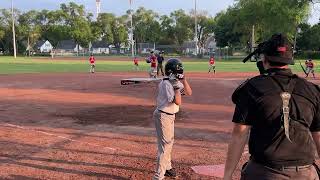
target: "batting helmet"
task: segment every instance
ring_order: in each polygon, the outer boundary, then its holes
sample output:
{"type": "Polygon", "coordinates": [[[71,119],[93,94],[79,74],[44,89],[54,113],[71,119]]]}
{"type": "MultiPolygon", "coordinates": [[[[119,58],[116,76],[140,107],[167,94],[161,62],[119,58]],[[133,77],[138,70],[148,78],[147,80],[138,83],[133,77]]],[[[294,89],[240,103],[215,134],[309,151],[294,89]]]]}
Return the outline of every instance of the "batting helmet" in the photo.
{"type": "Polygon", "coordinates": [[[173,58],[168,60],[165,66],[165,72],[166,76],[169,76],[173,74],[174,75],[177,77],[184,77],[182,76],[183,74],[183,69],[184,69],[182,64],[180,60],[178,59],[173,58]]]}
{"type": "Polygon", "coordinates": [[[146,63],[151,63],[151,59],[152,58],[149,57],[145,58],[146,63]]]}

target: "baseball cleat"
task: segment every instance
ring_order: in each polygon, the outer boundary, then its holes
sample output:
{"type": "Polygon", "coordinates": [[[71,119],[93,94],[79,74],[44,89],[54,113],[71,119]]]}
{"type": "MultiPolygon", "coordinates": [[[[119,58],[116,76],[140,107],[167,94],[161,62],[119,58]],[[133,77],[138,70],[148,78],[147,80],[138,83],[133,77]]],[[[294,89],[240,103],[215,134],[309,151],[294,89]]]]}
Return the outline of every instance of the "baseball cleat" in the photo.
{"type": "Polygon", "coordinates": [[[173,169],[169,169],[171,170],[166,170],[165,175],[164,176],[172,178],[175,178],[177,176],[175,170],[173,169]]]}

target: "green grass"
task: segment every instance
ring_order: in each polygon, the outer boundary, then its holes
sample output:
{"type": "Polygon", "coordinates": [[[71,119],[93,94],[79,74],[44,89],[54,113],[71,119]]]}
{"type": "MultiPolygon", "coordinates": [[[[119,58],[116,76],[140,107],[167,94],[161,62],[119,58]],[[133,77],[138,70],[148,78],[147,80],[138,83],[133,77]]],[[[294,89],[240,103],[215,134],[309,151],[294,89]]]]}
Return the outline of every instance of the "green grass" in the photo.
{"type": "MultiPolygon", "coordinates": [[[[87,72],[89,69],[89,65],[87,60],[53,60],[46,58],[39,58],[35,59],[22,57],[15,59],[11,57],[0,57],[0,74],[8,74],[31,73],[44,73],[67,72],[87,72]]],[[[256,72],[257,70],[255,63],[250,62],[245,64],[240,61],[242,60],[236,60],[231,60],[217,61],[217,72],[256,72]]],[[[132,71],[133,66],[131,61],[97,61],[97,72],[128,72],[132,71]]],[[[190,61],[184,62],[185,70],[189,72],[206,72],[208,69],[208,62],[203,60],[194,60],[190,61]]],[[[145,63],[144,61],[140,61],[140,67],[141,71],[148,71],[150,64],[145,63]]],[[[295,65],[291,67],[294,72],[300,72],[302,71],[298,61],[295,65]]],[[[317,69],[318,72],[320,69],[318,66],[317,69]]],[[[316,64],[320,63],[319,59],[316,64]]],[[[304,63],[303,59],[301,63],[304,63]]]]}

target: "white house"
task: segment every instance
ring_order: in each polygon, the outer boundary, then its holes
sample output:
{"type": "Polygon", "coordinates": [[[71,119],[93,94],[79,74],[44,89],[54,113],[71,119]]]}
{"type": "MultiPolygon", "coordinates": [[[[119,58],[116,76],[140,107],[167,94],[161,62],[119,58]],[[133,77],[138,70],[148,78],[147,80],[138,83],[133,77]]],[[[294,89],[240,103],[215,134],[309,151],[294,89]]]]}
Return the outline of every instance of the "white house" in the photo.
{"type": "Polygon", "coordinates": [[[84,49],[79,45],[74,42],[76,41],[70,40],[62,40],[64,41],[60,41],[57,46],[56,51],[56,52],[61,53],[77,53],[79,49],[80,52],[81,51],[84,49]]]}
{"type": "Polygon", "coordinates": [[[187,41],[183,43],[182,48],[184,53],[187,54],[196,54],[197,49],[196,48],[196,42],[194,41],[187,41]]]}
{"type": "Polygon", "coordinates": [[[90,47],[90,51],[95,54],[110,54],[110,50],[109,45],[107,42],[103,41],[95,41],[97,42],[93,42],[90,47]]]}
{"type": "Polygon", "coordinates": [[[51,43],[47,40],[42,40],[40,41],[39,41],[35,44],[34,49],[36,51],[42,53],[48,53],[52,51],[53,47],[51,43]]]}
{"type": "Polygon", "coordinates": [[[214,35],[213,35],[211,36],[207,39],[207,40],[205,44],[205,49],[206,53],[211,53],[209,54],[215,53],[217,47],[216,44],[217,46],[214,35]]]}
{"type": "Polygon", "coordinates": [[[137,45],[138,49],[138,53],[141,54],[148,54],[151,52],[149,51],[154,51],[155,49],[155,44],[153,43],[138,43],[137,45]]]}

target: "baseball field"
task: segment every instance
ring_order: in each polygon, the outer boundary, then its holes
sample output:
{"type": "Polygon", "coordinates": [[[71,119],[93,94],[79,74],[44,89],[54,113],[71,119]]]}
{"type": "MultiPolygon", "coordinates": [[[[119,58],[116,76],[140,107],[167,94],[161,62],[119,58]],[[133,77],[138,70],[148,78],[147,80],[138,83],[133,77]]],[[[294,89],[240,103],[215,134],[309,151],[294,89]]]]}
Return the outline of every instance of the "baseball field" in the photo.
{"type": "MultiPolygon", "coordinates": [[[[88,58],[22,58],[0,57],[0,167],[0,179],[21,179],[25,180],[54,179],[60,180],[65,179],[85,180],[96,179],[133,179],[138,180],[151,179],[155,168],[156,158],[156,139],[152,114],[154,110],[157,83],[144,83],[125,86],[120,85],[121,78],[148,77],[147,70],[149,65],[142,60],[140,62],[140,71],[134,71],[132,62],[129,58],[119,57],[97,57],[96,68],[97,73],[89,74],[88,58]]],[[[183,98],[183,104],[175,122],[175,142],[173,150],[173,164],[179,175],[179,179],[219,179],[222,175],[230,132],[232,125],[233,106],[230,97],[235,88],[246,79],[258,74],[254,63],[243,64],[239,60],[217,61],[217,72],[215,76],[207,74],[208,64],[207,60],[183,59],[186,73],[193,90],[193,96],[183,98]]],[[[235,177],[239,177],[240,167],[247,159],[248,155],[247,150],[236,172],[235,177]]],[[[302,75],[300,66],[298,62],[292,68],[294,72],[302,75]]],[[[320,79],[310,79],[310,81],[320,84],[320,79]]]]}

